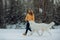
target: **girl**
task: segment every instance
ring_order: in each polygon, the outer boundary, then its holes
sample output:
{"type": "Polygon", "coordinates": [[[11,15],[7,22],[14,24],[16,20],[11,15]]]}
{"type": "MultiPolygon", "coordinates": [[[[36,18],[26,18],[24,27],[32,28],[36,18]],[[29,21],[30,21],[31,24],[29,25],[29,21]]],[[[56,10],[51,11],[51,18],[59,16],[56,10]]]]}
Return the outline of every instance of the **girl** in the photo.
{"type": "Polygon", "coordinates": [[[28,30],[32,31],[30,28],[29,20],[30,21],[34,21],[35,20],[33,10],[29,9],[27,11],[27,16],[26,14],[25,21],[27,22],[26,27],[26,32],[22,35],[27,35],[28,30]]]}

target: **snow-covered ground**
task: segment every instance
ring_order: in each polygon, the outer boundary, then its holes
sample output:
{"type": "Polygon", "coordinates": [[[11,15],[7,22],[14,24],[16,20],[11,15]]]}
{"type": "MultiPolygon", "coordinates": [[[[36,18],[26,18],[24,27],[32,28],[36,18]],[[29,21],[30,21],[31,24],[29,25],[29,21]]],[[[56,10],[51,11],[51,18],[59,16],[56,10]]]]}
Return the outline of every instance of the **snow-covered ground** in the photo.
{"type": "Polygon", "coordinates": [[[60,29],[60,25],[56,25],[58,26],[52,26],[56,29],[60,29]]]}
{"type": "MultiPolygon", "coordinates": [[[[34,35],[28,36],[21,35],[25,32],[25,29],[0,29],[0,40],[60,40],[60,29],[52,29],[50,30],[51,34],[51,35],[47,32],[43,32],[45,33],[41,36],[39,36],[36,32],[34,33],[32,34],[34,35]]],[[[28,34],[30,33],[29,31],[28,34]]]]}

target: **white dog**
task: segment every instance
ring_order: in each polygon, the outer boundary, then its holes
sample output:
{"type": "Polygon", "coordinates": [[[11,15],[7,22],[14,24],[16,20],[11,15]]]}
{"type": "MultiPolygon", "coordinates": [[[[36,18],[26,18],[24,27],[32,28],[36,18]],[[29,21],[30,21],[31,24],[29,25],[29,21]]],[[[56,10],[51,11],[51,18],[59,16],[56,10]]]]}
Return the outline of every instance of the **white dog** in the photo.
{"type": "Polygon", "coordinates": [[[29,21],[31,29],[32,29],[32,31],[31,36],[34,31],[38,33],[38,35],[39,35],[41,36],[45,30],[46,31],[50,31],[49,30],[53,25],[54,27],[54,24],[56,23],[52,22],[48,24],[44,23],[36,23],[33,21],[29,21]],[[41,30],[42,31],[41,35],[40,34],[39,34],[39,30],[41,30]]]}

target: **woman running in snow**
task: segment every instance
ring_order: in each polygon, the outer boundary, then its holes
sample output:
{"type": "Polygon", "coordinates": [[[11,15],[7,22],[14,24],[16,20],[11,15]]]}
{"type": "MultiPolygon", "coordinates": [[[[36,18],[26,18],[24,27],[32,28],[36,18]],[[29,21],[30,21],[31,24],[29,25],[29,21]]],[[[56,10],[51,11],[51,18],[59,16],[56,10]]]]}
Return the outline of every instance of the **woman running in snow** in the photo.
{"type": "Polygon", "coordinates": [[[22,35],[27,35],[28,30],[32,31],[30,27],[30,25],[29,21],[34,21],[35,19],[34,15],[33,10],[29,9],[27,11],[27,16],[26,14],[25,21],[27,22],[26,26],[26,30],[24,34],[22,35]]]}

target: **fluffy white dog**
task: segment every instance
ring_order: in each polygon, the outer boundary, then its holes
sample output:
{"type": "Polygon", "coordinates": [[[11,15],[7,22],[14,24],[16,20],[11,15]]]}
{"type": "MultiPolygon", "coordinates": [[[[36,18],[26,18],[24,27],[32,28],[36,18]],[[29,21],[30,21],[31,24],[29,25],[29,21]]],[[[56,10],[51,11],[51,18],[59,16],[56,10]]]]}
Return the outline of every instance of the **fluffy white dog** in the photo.
{"type": "Polygon", "coordinates": [[[29,21],[31,29],[32,29],[32,31],[31,36],[33,32],[34,34],[34,31],[38,33],[39,37],[40,36],[42,35],[44,31],[49,31],[49,30],[53,25],[54,27],[54,24],[56,23],[52,22],[48,24],[44,23],[36,23],[33,21],[29,21]],[[41,35],[39,34],[39,30],[43,31],[42,32],[41,35]]]}

